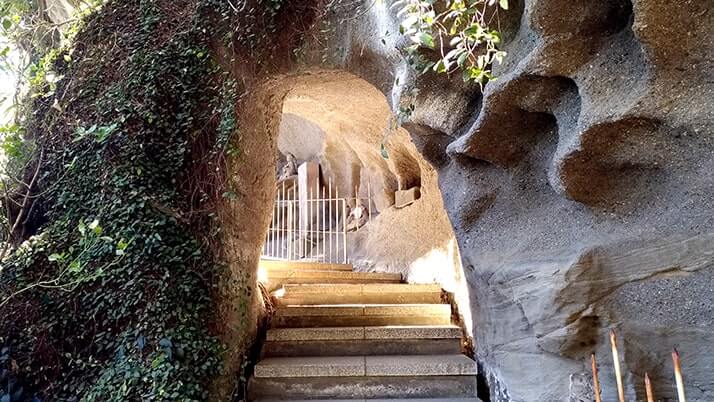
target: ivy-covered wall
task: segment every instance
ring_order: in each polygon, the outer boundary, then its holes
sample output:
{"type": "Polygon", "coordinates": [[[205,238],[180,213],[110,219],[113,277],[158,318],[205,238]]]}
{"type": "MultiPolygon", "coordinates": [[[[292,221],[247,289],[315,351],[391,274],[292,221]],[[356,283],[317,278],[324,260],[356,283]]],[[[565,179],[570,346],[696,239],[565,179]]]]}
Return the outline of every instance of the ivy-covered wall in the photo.
{"type": "Polygon", "coordinates": [[[0,396],[19,400],[68,401],[208,400],[239,394],[239,361],[254,331],[235,344],[236,330],[250,320],[250,306],[235,306],[231,321],[222,317],[226,303],[253,303],[256,292],[248,267],[227,263],[219,208],[227,202],[241,202],[226,184],[226,158],[241,155],[238,145],[241,100],[251,79],[280,70],[291,63],[305,30],[310,29],[318,6],[309,2],[254,1],[237,5],[223,0],[112,0],[86,19],[71,47],[49,55],[44,66],[63,78],[54,86],[38,78],[33,89],[26,135],[38,151],[26,175],[38,172],[34,206],[24,221],[27,235],[33,234],[0,270],[0,293],[5,301],[0,308],[0,396]]]}

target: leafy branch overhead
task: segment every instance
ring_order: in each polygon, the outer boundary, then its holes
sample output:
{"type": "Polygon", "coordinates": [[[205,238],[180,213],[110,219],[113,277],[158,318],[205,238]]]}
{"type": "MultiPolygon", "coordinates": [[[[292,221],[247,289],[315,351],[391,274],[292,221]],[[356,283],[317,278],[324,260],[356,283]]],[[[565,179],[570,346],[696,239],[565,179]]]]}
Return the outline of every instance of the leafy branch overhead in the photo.
{"type": "Polygon", "coordinates": [[[508,0],[397,0],[391,5],[398,10],[397,15],[401,19],[400,32],[408,37],[412,43],[406,49],[413,65],[423,72],[432,71],[451,74],[461,70],[464,81],[475,81],[482,85],[489,80],[494,78],[491,67],[494,62],[501,63],[507,53],[497,48],[501,41],[501,36],[497,29],[491,28],[494,24],[498,25],[498,13],[500,9],[508,10],[508,0]],[[438,52],[439,57],[436,61],[424,57],[423,50],[433,50],[438,52]]]}

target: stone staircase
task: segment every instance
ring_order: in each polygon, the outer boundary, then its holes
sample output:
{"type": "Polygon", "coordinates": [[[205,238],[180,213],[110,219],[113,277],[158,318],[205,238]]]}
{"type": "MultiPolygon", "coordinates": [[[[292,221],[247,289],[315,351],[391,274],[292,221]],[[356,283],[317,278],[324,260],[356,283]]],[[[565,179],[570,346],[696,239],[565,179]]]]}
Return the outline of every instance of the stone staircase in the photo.
{"type": "Polygon", "coordinates": [[[401,283],[401,275],[353,272],[351,265],[336,264],[263,262],[262,267],[267,273],[266,284],[273,292],[277,309],[253,377],[249,380],[248,397],[250,401],[351,400],[367,400],[476,402],[476,363],[461,353],[462,330],[452,323],[451,306],[443,301],[441,288],[437,285],[415,285],[401,283]]]}

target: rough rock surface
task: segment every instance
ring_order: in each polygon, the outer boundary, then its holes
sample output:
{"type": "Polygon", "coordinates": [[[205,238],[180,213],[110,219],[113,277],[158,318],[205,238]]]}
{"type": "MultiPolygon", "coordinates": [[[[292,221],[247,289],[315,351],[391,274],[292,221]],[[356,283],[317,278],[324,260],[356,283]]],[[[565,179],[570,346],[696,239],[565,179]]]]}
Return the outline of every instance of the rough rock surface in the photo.
{"type": "Polygon", "coordinates": [[[318,161],[322,170],[323,182],[328,179],[341,196],[361,198],[365,204],[370,190],[372,199],[372,221],[358,231],[350,232],[348,237],[349,257],[358,270],[400,273],[411,282],[438,283],[450,291],[457,291],[462,288],[462,270],[453,231],[444,208],[435,169],[422,157],[403,128],[390,127],[392,116],[384,95],[364,80],[347,73],[339,73],[316,84],[295,85],[285,98],[277,143],[281,155],[293,155],[298,163],[313,160],[318,161]],[[395,191],[415,187],[421,187],[420,197],[412,204],[404,208],[395,208],[395,191]],[[384,156],[381,148],[384,143],[384,156]]]}
{"type": "Polygon", "coordinates": [[[616,397],[607,334],[613,328],[620,336],[628,399],[642,398],[644,370],[653,377],[657,398],[674,398],[670,349],[676,346],[683,356],[689,401],[714,401],[714,360],[707,353],[714,342],[713,284],[714,272],[714,105],[714,18],[709,1],[668,2],[657,0],[612,0],[604,1],[528,0],[514,3],[504,20],[507,60],[498,70],[499,79],[487,85],[482,95],[474,88],[436,76],[421,77],[415,82],[395,48],[400,42],[393,17],[385,7],[374,6],[355,22],[336,28],[337,48],[348,50],[333,63],[359,75],[386,93],[395,110],[412,83],[419,89],[414,116],[406,126],[422,152],[437,169],[444,202],[458,240],[469,284],[478,355],[493,401],[565,401],[587,399],[592,390],[582,384],[589,373],[589,356],[593,351],[600,359],[605,401],[616,397]]]}

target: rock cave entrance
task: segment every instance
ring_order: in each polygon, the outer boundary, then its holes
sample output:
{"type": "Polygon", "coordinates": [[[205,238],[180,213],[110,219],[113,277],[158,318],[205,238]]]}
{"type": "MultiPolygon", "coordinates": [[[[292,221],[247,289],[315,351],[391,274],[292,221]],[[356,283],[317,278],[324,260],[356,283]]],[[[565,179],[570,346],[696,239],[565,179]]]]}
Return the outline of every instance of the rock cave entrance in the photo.
{"type": "MultiPolygon", "coordinates": [[[[319,70],[272,77],[259,84],[237,106],[242,117],[238,131],[232,138],[228,157],[226,190],[230,197],[225,197],[218,218],[222,223],[222,245],[230,270],[222,288],[225,295],[220,298],[221,314],[229,329],[222,337],[224,343],[234,345],[259,338],[260,321],[266,314],[266,291],[271,290],[259,265],[269,243],[271,228],[275,228],[276,200],[285,188],[296,184],[300,177],[294,171],[312,163],[318,188],[332,185],[334,198],[345,198],[348,215],[359,205],[352,201],[360,197],[362,211],[372,218],[359,224],[360,230],[349,230],[347,234],[347,258],[355,271],[399,274],[407,283],[434,283],[453,295],[460,323],[470,339],[474,336],[469,293],[454,232],[443,203],[436,170],[419,151],[406,130],[394,126],[390,106],[383,92],[365,80],[344,71],[319,70]],[[399,191],[411,191],[415,196],[397,207],[399,191]],[[245,288],[257,290],[250,292],[235,292],[245,288]]],[[[227,357],[230,365],[240,361],[239,355],[227,357]]],[[[289,220],[283,210],[278,226],[289,220]]],[[[236,354],[250,344],[231,350],[236,354]]],[[[328,219],[328,227],[337,221],[328,219]]],[[[305,256],[301,255],[291,257],[298,260],[305,256]]]]}
{"type": "Polygon", "coordinates": [[[454,234],[443,205],[436,172],[417,150],[406,130],[397,127],[386,98],[379,90],[364,80],[348,73],[339,72],[323,80],[298,80],[286,94],[282,106],[276,140],[275,199],[271,221],[262,254],[264,258],[348,262],[358,271],[400,273],[406,281],[413,283],[438,283],[451,292],[465,291],[459,255],[454,234]],[[300,222],[308,212],[286,211],[288,205],[295,205],[299,208],[308,206],[311,219],[309,239],[300,239],[300,222]],[[345,199],[346,222],[341,222],[343,206],[333,201],[313,201],[305,204],[301,197],[311,199],[345,199]],[[346,228],[345,239],[338,233],[346,228]]]}

